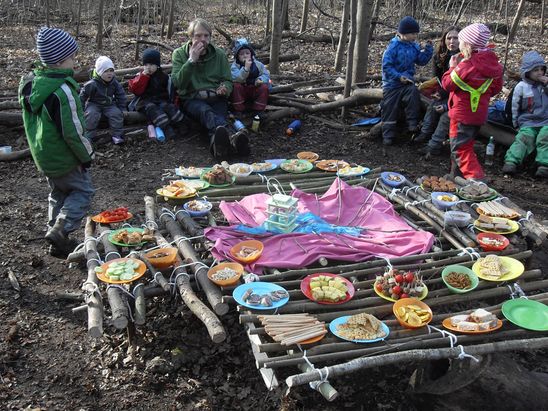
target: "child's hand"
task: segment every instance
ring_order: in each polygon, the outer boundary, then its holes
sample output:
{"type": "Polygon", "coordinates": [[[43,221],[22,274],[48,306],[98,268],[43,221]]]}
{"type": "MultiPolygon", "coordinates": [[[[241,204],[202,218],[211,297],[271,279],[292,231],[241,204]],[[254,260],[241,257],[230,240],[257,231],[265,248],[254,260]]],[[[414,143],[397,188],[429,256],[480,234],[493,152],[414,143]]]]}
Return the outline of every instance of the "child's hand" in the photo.
{"type": "Polygon", "coordinates": [[[462,59],[462,55],[459,53],[452,56],[449,63],[450,68],[453,68],[457,66],[462,59]]]}
{"type": "Polygon", "coordinates": [[[545,86],[548,85],[548,76],[540,76],[539,79],[539,81],[545,85],[545,86]]]}
{"type": "Polygon", "coordinates": [[[244,66],[247,71],[249,71],[251,67],[252,63],[252,59],[249,59],[245,61],[244,66]]]}
{"type": "Polygon", "coordinates": [[[224,84],[221,84],[216,90],[216,94],[220,96],[224,96],[227,95],[228,90],[224,84]]]}
{"type": "Polygon", "coordinates": [[[264,83],[263,80],[262,80],[259,78],[257,78],[255,82],[255,86],[259,86],[263,84],[264,83]]]}
{"type": "Polygon", "coordinates": [[[403,76],[400,77],[400,82],[404,84],[413,84],[413,81],[408,78],[407,78],[403,76]]]}
{"type": "Polygon", "coordinates": [[[146,64],[144,67],[143,72],[144,74],[151,75],[155,73],[157,71],[158,67],[157,65],[153,64],[146,64]]]}

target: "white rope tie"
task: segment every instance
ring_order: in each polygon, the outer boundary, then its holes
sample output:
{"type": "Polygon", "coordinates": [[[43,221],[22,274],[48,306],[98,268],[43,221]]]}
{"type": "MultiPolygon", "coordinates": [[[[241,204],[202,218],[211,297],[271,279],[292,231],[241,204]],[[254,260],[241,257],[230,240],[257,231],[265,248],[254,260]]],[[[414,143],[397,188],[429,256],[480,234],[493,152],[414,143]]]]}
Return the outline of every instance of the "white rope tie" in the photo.
{"type": "Polygon", "coordinates": [[[388,198],[391,200],[393,200],[393,198],[397,193],[401,191],[401,189],[396,188],[392,188],[392,190],[388,194],[388,198]]]}
{"type": "Polygon", "coordinates": [[[474,249],[472,248],[470,248],[466,247],[468,248],[463,248],[461,252],[456,255],[461,256],[468,255],[471,259],[473,262],[476,258],[477,259],[481,258],[480,254],[474,249]]]}
{"type": "Polygon", "coordinates": [[[511,298],[514,299],[517,297],[522,298],[528,299],[528,298],[525,293],[520,286],[516,283],[513,284],[513,290],[511,285],[507,284],[508,290],[509,288],[511,298]]]}
{"type": "Polygon", "coordinates": [[[148,228],[148,225],[152,226],[152,229],[157,230],[159,227],[155,220],[148,220],[144,223],[146,224],[143,224],[144,228],[148,228]]]}
{"type": "Polygon", "coordinates": [[[405,209],[407,210],[409,206],[421,205],[422,204],[427,203],[433,201],[430,199],[427,199],[418,201],[407,202],[403,204],[405,209]]]}
{"type": "Polygon", "coordinates": [[[420,188],[420,185],[417,185],[413,186],[408,186],[401,189],[403,194],[406,195],[408,195],[408,192],[411,191],[417,191],[418,188],[420,188]]]}
{"type": "Polygon", "coordinates": [[[459,353],[457,358],[460,360],[464,360],[465,358],[469,358],[475,361],[475,362],[479,362],[479,359],[478,359],[472,355],[465,353],[464,348],[461,344],[457,347],[460,348],[460,353],[459,353]]]}
{"type": "Polygon", "coordinates": [[[303,350],[300,344],[296,344],[299,349],[302,353],[302,357],[312,370],[317,371],[320,375],[320,379],[309,383],[310,388],[314,390],[318,391],[321,384],[328,382],[329,372],[328,366],[321,369],[317,369],[310,361],[307,356],[306,350],[303,350]],[[324,374],[325,371],[325,376],[324,374]]]}
{"type": "Polygon", "coordinates": [[[109,260],[109,256],[112,254],[117,255],[117,258],[121,258],[121,254],[116,251],[111,251],[107,253],[105,257],[105,261],[108,261],[109,260]]]}
{"type": "Polygon", "coordinates": [[[204,235],[197,235],[199,236],[188,237],[182,236],[175,240],[170,243],[176,243],[177,247],[181,246],[180,245],[179,243],[182,241],[192,240],[194,239],[203,238],[206,236],[204,235]]]}
{"type": "Polygon", "coordinates": [[[121,227],[123,228],[125,227],[130,228],[134,227],[132,225],[126,222],[124,222],[121,227]]]}
{"type": "Polygon", "coordinates": [[[250,283],[260,281],[260,277],[256,274],[253,273],[249,273],[243,276],[244,280],[244,283],[250,283]]]}
{"type": "Polygon", "coordinates": [[[436,331],[440,333],[441,333],[443,338],[447,338],[449,339],[450,347],[454,349],[454,346],[457,342],[457,336],[454,334],[448,331],[440,329],[431,325],[427,324],[428,334],[431,334],[432,330],[436,331]]]}
{"type": "Polygon", "coordinates": [[[94,294],[99,291],[98,285],[95,282],[86,280],[82,285],[81,289],[87,294],[90,296],[94,294]],[[92,288],[91,290],[86,290],[86,286],[87,286],[91,284],[92,288]]]}
{"type": "Polygon", "coordinates": [[[519,225],[522,221],[528,221],[533,217],[533,213],[531,211],[527,211],[526,216],[522,218],[521,218],[517,221],[519,225]]]}
{"type": "Polygon", "coordinates": [[[158,219],[161,220],[164,215],[167,215],[171,217],[171,218],[175,220],[176,219],[174,214],[170,210],[166,208],[162,208],[162,212],[159,217],[158,219]]]}
{"type": "Polygon", "coordinates": [[[91,258],[87,260],[86,265],[88,269],[89,267],[89,263],[94,261],[98,263],[98,265],[101,265],[105,263],[99,258],[91,258]]]}
{"type": "Polygon", "coordinates": [[[388,270],[389,271],[393,269],[393,267],[389,259],[381,256],[377,256],[377,257],[386,261],[388,270]]]}
{"type": "Polygon", "coordinates": [[[133,289],[132,294],[134,298],[135,299],[137,295],[136,294],[136,290],[140,287],[144,287],[144,284],[142,283],[138,283],[133,289]]]}
{"type": "Polygon", "coordinates": [[[186,214],[184,215],[190,216],[190,213],[186,210],[182,208],[178,210],[174,213],[175,219],[179,213],[186,214]]]}

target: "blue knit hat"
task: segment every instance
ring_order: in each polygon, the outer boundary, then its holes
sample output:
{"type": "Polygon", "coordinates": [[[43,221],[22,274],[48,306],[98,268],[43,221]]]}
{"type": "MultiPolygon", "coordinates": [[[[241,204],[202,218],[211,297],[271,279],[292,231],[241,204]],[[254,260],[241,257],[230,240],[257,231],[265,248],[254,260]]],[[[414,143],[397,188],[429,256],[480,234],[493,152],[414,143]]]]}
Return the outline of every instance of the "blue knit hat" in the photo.
{"type": "Polygon", "coordinates": [[[143,61],[143,65],[148,64],[154,64],[158,66],[159,68],[161,65],[161,56],[159,51],[154,49],[149,48],[144,51],[142,61],[143,61]]]}
{"type": "Polygon", "coordinates": [[[412,17],[410,16],[405,16],[400,22],[398,28],[398,33],[402,34],[419,33],[420,29],[418,22],[412,17]]]}
{"type": "Polygon", "coordinates": [[[45,27],[42,27],[37,36],[37,49],[42,63],[49,65],[56,64],[62,62],[75,53],[78,49],[78,45],[75,39],[62,29],[45,27]]]}

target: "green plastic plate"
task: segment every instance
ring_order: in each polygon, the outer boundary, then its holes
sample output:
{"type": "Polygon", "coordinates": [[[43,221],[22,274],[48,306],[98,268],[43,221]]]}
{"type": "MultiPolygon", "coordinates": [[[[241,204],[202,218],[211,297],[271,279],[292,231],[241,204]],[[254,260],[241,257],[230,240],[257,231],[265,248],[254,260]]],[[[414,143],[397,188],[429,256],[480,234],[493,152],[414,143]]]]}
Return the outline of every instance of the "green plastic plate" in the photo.
{"type": "Polygon", "coordinates": [[[506,301],[502,306],[502,313],[512,323],[522,328],[535,331],[548,331],[548,306],[537,301],[523,298],[519,298],[506,301]]]}

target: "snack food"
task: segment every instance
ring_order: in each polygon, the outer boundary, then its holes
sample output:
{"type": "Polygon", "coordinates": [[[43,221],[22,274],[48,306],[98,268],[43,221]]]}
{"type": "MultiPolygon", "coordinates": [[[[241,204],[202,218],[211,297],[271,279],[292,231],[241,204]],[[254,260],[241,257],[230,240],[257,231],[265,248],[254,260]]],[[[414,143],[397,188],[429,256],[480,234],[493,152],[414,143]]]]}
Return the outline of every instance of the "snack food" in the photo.
{"type": "Polygon", "coordinates": [[[295,159],[291,159],[283,162],[280,166],[283,170],[290,172],[297,173],[301,173],[307,171],[312,167],[311,163],[305,160],[295,159]]]}
{"type": "Polygon", "coordinates": [[[199,178],[202,172],[203,172],[203,168],[193,167],[194,166],[186,167],[181,166],[176,169],[176,174],[184,177],[193,178],[199,178]]]}
{"type": "Polygon", "coordinates": [[[203,174],[202,179],[203,179],[213,185],[217,185],[232,184],[232,177],[225,168],[220,165],[215,165],[212,169],[203,174]]]}
{"type": "Polygon", "coordinates": [[[111,237],[115,242],[128,245],[136,245],[141,243],[150,241],[154,240],[153,233],[150,229],[146,228],[142,231],[131,231],[124,229],[119,230],[111,237]]]}
{"type": "Polygon", "coordinates": [[[169,185],[165,186],[158,190],[158,194],[168,197],[177,198],[183,198],[191,196],[196,193],[196,189],[191,187],[181,180],[172,181],[169,185]]]}
{"type": "Polygon", "coordinates": [[[456,192],[456,186],[453,182],[442,177],[432,176],[425,176],[422,181],[422,187],[425,191],[434,192],[432,191],[447,192],[456,192]]]}
{"type": "Polygon", "coordinates": [[[513,227],[509,220],[504,218],[494,217],[489,217],[485,215],[480,214],[478,218],[475,222],[475,226],[481,229],[490,231],[503,233],[505,232],[512,231],[513,227]]]}
{"type": "Polygon", "coordinates": [[[408,272],[404,272],[393,268],[382,275],[377,276],[374,286],[379,295],[389,299],[396,300],[402,298],[415,297],[420,298],[426,287],[422,281],[422,277],[410,271],[408,272]]]}
{"type": "Polygon", "coordinates": [[[396,310],[396,314],[399,319],[413,327],[419,327],[423,325],[428,323],[431,318],[431,315],[429,311],[415,304],[408,304],[410,305],[401,306],[396,310]]]}
{"type": "Polygon", "coordinates": [[[469,276],[463,273],[459,272],[450,272],[445,278],[446,283],[455,288],[463,290],[470,288],[472,286],[472,282],[469,276]]]}
{"type": "Polygon", "coordinates": [[[346,323],[338,325],[337,330],[340,336],[350,340],[370,340],[384,337],[388,334],[382,329],[382,323],[375,317],[366,313],[361,313],[350,317],[346,323]]]}
{"type": "Polygon", "coordinates": [[[257,163],[252,163],[251,166],[253,170],[253,172],[262,172],[269,171],[273,169],[273,164],[269,162],[261,162],[257,163]]]}
{"type": "Polygon", "coordinates": [[[207,210],[211,208],[211,203],[201,200],[193,200],[189,202],[188,202],[186,207],[190,210],[192,211],[196,211],[198,212],[207,210]]]}
{"type": "Polygon", "coordinates": [[[342,160],[323,160],[319,162],[318,162],[316,166],[320,169],[326,171],[335,172],[341,169],[349,166],[350,165],[346,162],[342,160]]]}
{"type": "Polygon", "coordinates": [[[107,222],[117,222],[126,220],[132,216],[128,211],[128,207],[120,207],[110,210],[106,210],[100,213],[96,216],[99,222],[109,223],[107,222]]]}
{"type": "Polygon", "coordinates": [[[343,279],[339,277],[335,277],[320,275],[319,276],[312,278],[310,282],[310,290],[313,300],[320,301],[334,302],[341,301],[347,298],[348,289],[343,279]]]}
{"type": "Polygon", "coordinates": [[[317,160],[319,157],[319,155],[318,154],[313,152],[306,151],[304,152],[300,152],[297,154],[297,158],[300,159],[310,161],[312,162],[317,160]]]}
{"type": "Polygon", "coordinates": [[[131,281],[135,277],[140,274],[137,270],[140,265],[139,262],[129,259],[125,261],[115,261],[108,265],[108,267],[105,272],[101,267],[95,267],[95,272],[98,274],[103,274],[107,278],[113,281],[131,281]]]}
{"type": "Polygon", "coordinates": [[[244,258],[250,258],[260,253],[260,250],[254,247],[244,246],[235,254],[239,257],[244,258]]]}
{"type": "Polygon", "coordinates": [[[509,271],[503,264],[502,260],[496,255],[492,254],[478,260],[479,268],[479,274],[490,279],[498,280],[503,276],[507,274],[509,271]]]}
{"type": "Polygon", "coordinates": [[[480,202],[476,210],[480,214],[482,214],[491,217],[499,217],[506,218],[510,219],[519,217],[520,215],[517,211],[504,205],[499,202],[495,201],[480,202]]]}
{"type": "Polygon", "coordinates": [[[457,330],[465,332],[475,332],[488,331],[498,326],[498,320],[496,316],[488,311],[483,309],[477,309],[466,315],[459,315],[448,318],[449,324],[457,330]]]}
{"type": "Polygon", "coordinates": [[[438,201],[449,202],[453,202],[458,201],[458,198],[456,196],[452,195],[439,195],[436,197],[438,201]]]}
{"type": "Polygon", "coordinates": [[[457,194],[463,198],[475,201],[488,199],[496,195],[496,192],[488,187],[485,183],[477,183],[473,182],[461,188],[457,194]]]}

